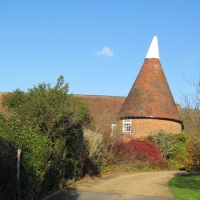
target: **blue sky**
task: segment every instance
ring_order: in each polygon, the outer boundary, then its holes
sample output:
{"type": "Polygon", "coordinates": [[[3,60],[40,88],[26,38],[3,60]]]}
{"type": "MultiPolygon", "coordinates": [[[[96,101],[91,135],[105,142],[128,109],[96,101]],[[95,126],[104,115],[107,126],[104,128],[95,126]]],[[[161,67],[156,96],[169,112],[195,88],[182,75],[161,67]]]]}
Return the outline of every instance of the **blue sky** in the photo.
{"type": "Polygon", "coordinates": [[[186,94],[192,94],[194,87],[187,83],[184,78],[191,82],[197,82],[199,78],[200,58],[200,0],[185,1],[179,0],[169,0],[165,1],[155,0],[63,0],[17,0],[0,0],[0,62],[1,76],[0,92],[10,92],[18,88],[24,91],[42,82],[49,83],[55,85],[57,78],[61,75],[65,76],[65,81],[69,83],[69,93],[95,95],[127,96],[143,63],[154,34],[158,36],[160,55],[160,60],[173,95],[176,102],[181,103],[181,93],[186,94]]]}

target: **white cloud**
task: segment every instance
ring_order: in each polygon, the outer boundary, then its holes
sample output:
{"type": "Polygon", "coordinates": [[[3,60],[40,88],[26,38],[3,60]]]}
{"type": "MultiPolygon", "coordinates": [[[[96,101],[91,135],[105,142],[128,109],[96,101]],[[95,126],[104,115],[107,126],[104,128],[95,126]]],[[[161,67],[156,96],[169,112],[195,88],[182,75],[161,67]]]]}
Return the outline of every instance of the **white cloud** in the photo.
{"type": "Polygon", "coordinates": [[[97,51],[96,54],[99,55],[105,55],[111,57],[114,55],[113,49],[112,51],[109,47],[105,46],[101,51],[97,51]]]}
{"type": "Polygon", "coordinates": [[[193,58],[192,56],[188,58],[187,61],[194,60],[194,56],[193,58]]]}

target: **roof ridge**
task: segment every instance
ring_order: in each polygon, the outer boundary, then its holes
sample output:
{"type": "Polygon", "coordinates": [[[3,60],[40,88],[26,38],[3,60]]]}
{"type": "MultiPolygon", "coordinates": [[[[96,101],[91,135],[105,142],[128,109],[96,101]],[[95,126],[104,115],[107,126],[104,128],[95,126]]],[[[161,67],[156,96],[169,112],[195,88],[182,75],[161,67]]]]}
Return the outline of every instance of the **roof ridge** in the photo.
{"type": "Polygon", "coordinates": [[[104,98],[102,97],[116,98],[126,98],[126,96],[118,96],[104,95],[94,95],[80,94],[73,94],[71,95],[80,96],[84,96],[88,97],[86,96],[91,97],[101,97],[104,98]]]}

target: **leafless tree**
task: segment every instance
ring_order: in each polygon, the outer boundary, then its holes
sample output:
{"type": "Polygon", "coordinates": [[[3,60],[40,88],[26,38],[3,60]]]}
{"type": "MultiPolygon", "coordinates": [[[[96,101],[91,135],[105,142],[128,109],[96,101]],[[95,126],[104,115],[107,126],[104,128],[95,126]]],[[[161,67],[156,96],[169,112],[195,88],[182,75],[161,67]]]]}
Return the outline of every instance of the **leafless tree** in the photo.
{"type": "Polygon", "coordinates": [[[182,94],[182,104],[181,115],[184,125],[184,129],[186,134],[190,136],[193,136],[200,135],[200,77],[197,83],[194,82],[192,83],[186,80],[188,83],[189,84],[193,86],[195,90],[194,89],[194,93],[187,95],[182,94]]]}

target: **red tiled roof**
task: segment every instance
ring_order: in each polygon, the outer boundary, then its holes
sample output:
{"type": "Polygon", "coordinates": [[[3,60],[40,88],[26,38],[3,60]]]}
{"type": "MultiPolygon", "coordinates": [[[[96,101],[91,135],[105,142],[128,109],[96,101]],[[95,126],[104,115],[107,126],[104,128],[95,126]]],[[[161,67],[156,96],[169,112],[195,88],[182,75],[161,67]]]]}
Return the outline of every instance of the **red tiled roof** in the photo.
{"type": "Polygon", "coordinates": [[[114,123],[125,100],[125,97],[106,96],[80,95],[74,95],[76,96],[82,101],[87,104],[90,110],[91,115],[94,117],[96,123],[100,124],[104,122],[105,120],[109,123],[110,120],[110,123],[114,123]]]}
{"type": "Polygon", "coordinates": [[[124,118],[131,117],[135,118],[139,117],[160,118],[164,118],[182,122],[178,111],[168,84],[163,70],[159,59],[155,58],[146,58],[142,67],[123,105],[119,114],[119,118],[124,118]]]}

